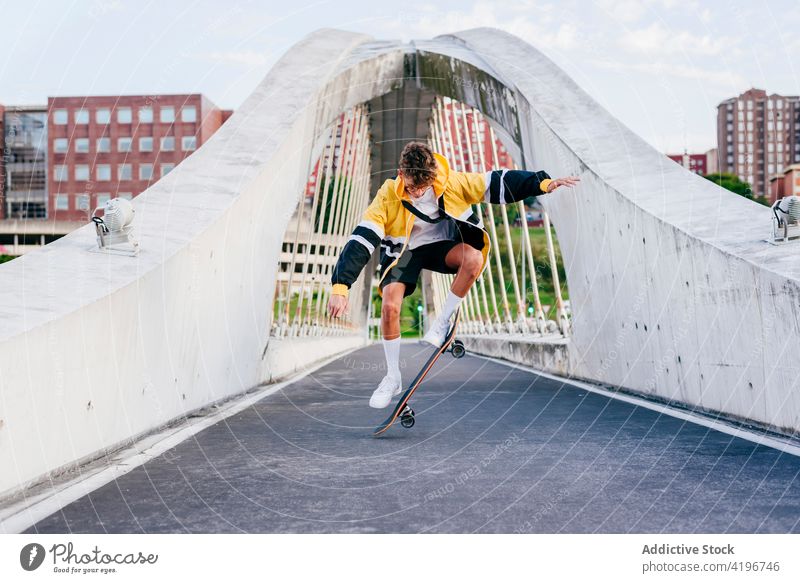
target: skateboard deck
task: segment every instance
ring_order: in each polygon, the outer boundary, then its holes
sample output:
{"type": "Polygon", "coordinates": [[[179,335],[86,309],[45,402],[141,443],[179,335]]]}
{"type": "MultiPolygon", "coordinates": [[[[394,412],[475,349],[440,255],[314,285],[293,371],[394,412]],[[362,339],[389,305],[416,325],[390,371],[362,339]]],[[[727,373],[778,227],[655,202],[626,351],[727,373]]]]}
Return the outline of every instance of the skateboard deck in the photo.
{"type": "MultiPolygon", "coordinates": [[[[399,417],[403,426],[410,429],[414,424],[414,412],[408,405],[408,401],[441,355],[453,344],[456,330],[460,316],[460,308],[456,312],[448,332],[442,345],[433,352],[409,386],[407,390],[401,394],[397,404],[388,418],[373,430],[373,437],[383,434],[399,417]]],[[[462,341],[456,341],[452,350],[454,357],[459,358],[464,355],[464,347],[462,341]]]]}

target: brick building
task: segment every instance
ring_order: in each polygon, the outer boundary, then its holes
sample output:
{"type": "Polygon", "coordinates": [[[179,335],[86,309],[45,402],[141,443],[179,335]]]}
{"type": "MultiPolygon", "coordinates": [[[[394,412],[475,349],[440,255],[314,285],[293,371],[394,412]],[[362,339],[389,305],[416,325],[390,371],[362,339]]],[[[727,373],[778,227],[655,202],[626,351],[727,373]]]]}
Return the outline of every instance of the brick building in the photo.
{"type": "Polygon", "coordinates": [[[674,161],[681,165],[685,168],[699,175],[704,175],[708,173],[707,158],[707,154],[691,154],[686,153],[682,154],[668,154],[667,156],[674,161]]]}
{"type": "Polygon", "coordinates": [[[181,161],[202,145],[232,113],[216,107],[210,100],[199,94],[183,95],[60,97],[48,98],[48,218],[55,220],[86,220],[94,209],[113,197],[132,198],[169,172],[181,161]]]}
{"type": "Polygon", "coordinates": [[[750,184],[755,196],[767,196],[770,192],[770,178],[779,173],[787,166],[800,162],[800,96],[767,95],[765,90],[751,89],[736,97],[726,100],[719,104],[717,126],[719,171],[734,174],[750,184]]]}
{"type": "Polygon", "coordinates": [[[770,179],[770,195],[769,200],[772,203],[781,198],[792,195],[800,195],[800,164],[793,164],[786,167],[782,173],[774,175],[770,179]]]}

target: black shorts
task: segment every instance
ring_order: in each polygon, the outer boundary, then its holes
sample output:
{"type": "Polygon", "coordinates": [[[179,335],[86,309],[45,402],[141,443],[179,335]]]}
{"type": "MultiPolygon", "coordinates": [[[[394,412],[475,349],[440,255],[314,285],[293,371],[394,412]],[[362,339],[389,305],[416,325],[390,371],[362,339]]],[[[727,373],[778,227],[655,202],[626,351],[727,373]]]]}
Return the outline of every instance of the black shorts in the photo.
{"type": "Polygon", "coordinates": [[[397,262],[389,271],[382,280],[380,286],[381,291],[389,283],[400,282],[405,284],[404,298],[414,292],[422,269],[426,269],[440,273],[453,274],[457,273],[457,268],[449,268],[445,262],[445,257],[450,250],[461,242],[454,240],[444,240],[428,244],[412,249],[406,249],[397,262]]]}

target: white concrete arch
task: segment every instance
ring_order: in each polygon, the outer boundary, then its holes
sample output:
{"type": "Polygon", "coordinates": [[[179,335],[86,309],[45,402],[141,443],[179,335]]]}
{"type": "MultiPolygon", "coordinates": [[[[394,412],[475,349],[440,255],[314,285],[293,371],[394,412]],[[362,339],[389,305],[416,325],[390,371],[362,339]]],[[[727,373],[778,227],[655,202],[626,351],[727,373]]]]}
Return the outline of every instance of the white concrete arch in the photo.
{"type": "MultiPolygon", "coordinates": [[[[793,392],[797,371],[790,359],[798,339],[798,267],[792,247],[772,247],[760,242],[768,222],[761,207],[721,190],[672,163],[615,120],[541,53],[519,39],[494,29],[478,29],[414,43],[379,42],[365,36],[336,30],[320,30],[298,43],[275,65],[255,91],[208,143],[134,201],[141,254],[136,259],[90,253],[95,237],[90,225],[0,268],[3,319],[0,334],[0,493],[9,496],[49,475],[104,453],[190,412],[242,392],[280,374],[267,343],[276,261],[285,229],[307,177],[318,137],[340,112],[412,81],[480,108],[498,127],[528,168],[546,168],[551,175],[581,174],[581,188],[542,199],[555,221],[568,272],[575,330],[560,371],[717,411],[783,430],[800,429],[800,402],[793,392]],[[690,326],[680,326],[686,313],[692,317],[690,326]]],[[[335,350],[347,346],[337,337],[335,350]]]]}

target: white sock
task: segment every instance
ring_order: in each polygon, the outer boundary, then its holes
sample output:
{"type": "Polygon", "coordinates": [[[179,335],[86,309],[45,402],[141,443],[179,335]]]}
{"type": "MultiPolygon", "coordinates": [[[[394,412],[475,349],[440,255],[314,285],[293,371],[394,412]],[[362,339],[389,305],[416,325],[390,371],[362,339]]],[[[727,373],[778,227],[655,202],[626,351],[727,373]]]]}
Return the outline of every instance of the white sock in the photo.
{"type": "Polygon", "coordinates": [[[449,320],[458,307],[463,298],[456,295],[452,291],[449,291],[447,296],[442,310],[441,317],[445,320],[449,320]]]}
{"type": "Polygon", "coordinates": [[[383,339],[383,345],[387,366],[387,374],[393,378],[400,379],[401,377],[399,366],[400,337],[391,340],[383,339]]]}

